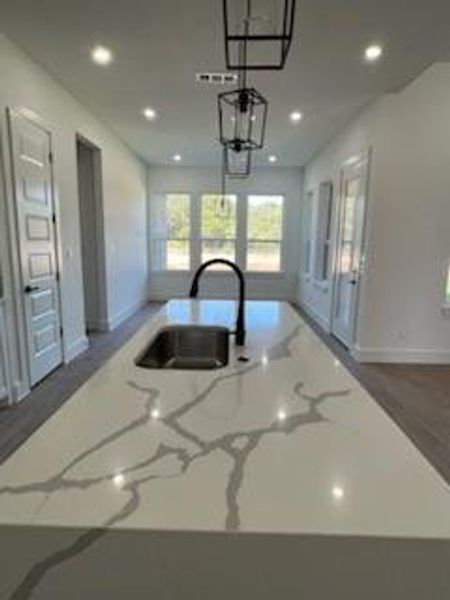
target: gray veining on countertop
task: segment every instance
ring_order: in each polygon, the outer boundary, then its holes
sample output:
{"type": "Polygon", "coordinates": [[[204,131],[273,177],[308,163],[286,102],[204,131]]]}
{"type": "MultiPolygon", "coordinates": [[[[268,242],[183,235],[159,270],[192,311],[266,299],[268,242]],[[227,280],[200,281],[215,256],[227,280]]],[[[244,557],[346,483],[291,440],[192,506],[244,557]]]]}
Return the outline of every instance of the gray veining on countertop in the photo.
{"type": "Polygon", "coordinates": [[[234,302],[181,301],[170,303],[74,395],[72,399],[0,468],[0,518],[3,523],[43,526],[81,527],[80,535],[34,561],[24,571],[11,596],[13,600],[30,598],[51,571],[89,550],[112,531],[119,529],[237,532],[262,532],[450,537],[449,489],[412,445],[286,304],[249,302],[248,307],[248,363],[238,363],[239,353],[232,347],[230,365],[217,372],[165,372],[137,369],[132,362],[136,354],[161,325],[173,322],[218,323],[232,319],[234,302]],[[395,501],[400,492],[410,498],[407,511],[395,501]],[[423,519],[423,505],[434,507],[423,519]]]}

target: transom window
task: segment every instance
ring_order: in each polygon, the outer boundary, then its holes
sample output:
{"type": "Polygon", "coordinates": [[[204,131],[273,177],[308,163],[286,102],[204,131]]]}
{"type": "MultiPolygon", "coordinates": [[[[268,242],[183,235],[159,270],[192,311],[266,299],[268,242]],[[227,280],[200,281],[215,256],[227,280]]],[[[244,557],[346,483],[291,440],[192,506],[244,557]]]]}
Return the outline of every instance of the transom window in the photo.
{"type": "MultiPolygon", "coordinates": [[[[149,247],[151,270],[156,271],[194,271],[201,263],[214,258],[224,258],[237,263],[244,269],[251,272],[279,272],[283,270],[282,250],[283,244],[284,198],[280,195],[257,195],[241,196],[231,194],[224,196],[212,193],[207,193],[195,195],[186,193],[153,194],[150,201],[149,217],[150,243],[149,247]]],[[[227,268],[216,265],[216,270],[227,268]]]]}

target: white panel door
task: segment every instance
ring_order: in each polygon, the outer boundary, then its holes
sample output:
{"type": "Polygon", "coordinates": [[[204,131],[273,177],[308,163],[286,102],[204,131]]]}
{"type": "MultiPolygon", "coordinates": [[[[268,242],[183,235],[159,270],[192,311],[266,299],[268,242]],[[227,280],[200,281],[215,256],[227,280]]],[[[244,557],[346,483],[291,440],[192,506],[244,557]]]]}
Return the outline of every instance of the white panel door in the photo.
{"type": "Polygon", "coordinates": [[[332,321],[332,333],[349,348],[353,345],[354,337],[362,260],[365,214],[367,178],[367,159],[364,157],[351,165],[344,168],[341,173],[341,197],[337,256],[334,287],[332,321]]]}
{"type": "Polygon", "coordinates": [[[29,363],[30,384],[34,385],[62,362],[61,326],[55,234],[54,204],[51,159],[51,138],[48,132],[21,116],[12,113],[10,117],[13,171],[18,228],[20,260],[24,299],[25,316],[29,363]]]}

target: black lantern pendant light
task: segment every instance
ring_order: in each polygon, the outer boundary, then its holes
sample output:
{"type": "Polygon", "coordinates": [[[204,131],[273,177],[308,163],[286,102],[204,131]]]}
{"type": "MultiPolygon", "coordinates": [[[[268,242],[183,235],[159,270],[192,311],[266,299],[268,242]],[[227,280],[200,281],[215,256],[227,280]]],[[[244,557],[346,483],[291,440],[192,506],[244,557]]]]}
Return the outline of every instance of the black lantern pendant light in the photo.
{"type": "MultiPolygon", "coordinates": [[[[219,123],[219,135],[223,150],[223,167],[224,181],[227,177],[236,178],[244,178],[250,175],[251,165],[251,153],[256,150],[262,149],[264,144],[268,107],[268,102],[257,90],[248,86],[246,71],[242,69],[239,76],[239,86],[236,90],[219,94],[218,99],[219,123]]],[[[240,64],[246,64],[246,43],[242,41],[240,45],[240,64]]]]}
{"type": "Polygon", "coordinates": [[[238,71],[247,70],[259,70],[282,69],[285,65],[293,37],[296,0],[223,0],[223,9],[226,63],[227,69],[238,71]],[[240,60],[240,50],[243,43],[247,48],[247,56],[245,61],[240,60]]]}
{"type": "Polygon", "coordinates": [[[237,152],[258,150],[263,148],[264,142],[268,109],[268,102],[255,88],[242,87],[239,89],[223,93],[218,96],[219,121],[219,129],[220,141],[223,146],[230,146],[237,152]]]}
{"type": "Polygon", "coordinates": [[[236,90],[219,94],[218,99],[220,141],[223,148],[222,182],[224,194],[227,177],[243,178],[250,174],[253,151],[262,149],[264,145],[268,108],[268,102],[261,93],[254,88],[247,85],[247,72],[253,70],[283,69],[292,42],[295,14],[295,0],[223,0],[223,8],[226,62],[227,69],[239,71],[239,84],[236,90]]]}

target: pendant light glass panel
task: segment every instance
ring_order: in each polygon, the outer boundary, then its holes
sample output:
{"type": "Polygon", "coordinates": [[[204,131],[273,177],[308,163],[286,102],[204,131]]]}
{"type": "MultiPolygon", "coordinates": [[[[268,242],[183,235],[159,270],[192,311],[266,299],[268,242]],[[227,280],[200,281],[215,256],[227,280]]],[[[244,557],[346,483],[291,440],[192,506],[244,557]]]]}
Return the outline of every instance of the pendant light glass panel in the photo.
{"type": "Polygon", "coordinates": [[[257,70],[280,69],[284,67],[293,37],[296,0],[223,0],[224,29],[226,62],[227,68],[233,70],[257,70]],[[239,49],[244,41],[246,48],[246,61],[242,62],[239,49]]]}

